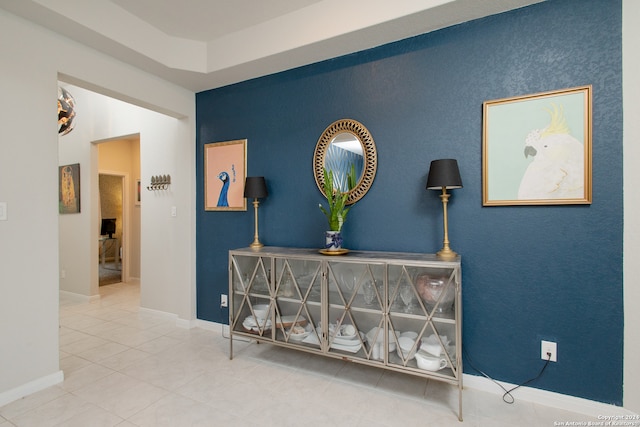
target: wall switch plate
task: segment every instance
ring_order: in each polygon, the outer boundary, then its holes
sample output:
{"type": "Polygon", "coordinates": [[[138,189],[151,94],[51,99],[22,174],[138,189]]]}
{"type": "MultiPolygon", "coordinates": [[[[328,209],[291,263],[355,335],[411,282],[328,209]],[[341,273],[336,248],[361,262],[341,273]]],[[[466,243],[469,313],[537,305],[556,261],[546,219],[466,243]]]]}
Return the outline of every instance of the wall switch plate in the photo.
{"type": "Polygon", "coordinates": [[[7,210],[7,202],[0,202],[0,220],[5,221],[8,219],[7,210]]]}
{"type": "Polygon", "coordinates": [[[172,217],[176,217],[177,215],[177,208],[176,206],[172,206],[171,209],[171,215],[172,217]]]}
{"type": "Polygon", "coordinates": [[[557,362],[557,343],[555,342],[546,341],[542,340],[541,343],[541,359],[545,360],[545,361],[549,360],[553,362],[557,362]],[[551,356],[548,355],[550,352],[551,356]]]}
{"type": "Polygon", "coordinates": [[[227,307],[228,305],[228,299],[226,294],[221,294],[220,305],[222,307],[227,307]]]}

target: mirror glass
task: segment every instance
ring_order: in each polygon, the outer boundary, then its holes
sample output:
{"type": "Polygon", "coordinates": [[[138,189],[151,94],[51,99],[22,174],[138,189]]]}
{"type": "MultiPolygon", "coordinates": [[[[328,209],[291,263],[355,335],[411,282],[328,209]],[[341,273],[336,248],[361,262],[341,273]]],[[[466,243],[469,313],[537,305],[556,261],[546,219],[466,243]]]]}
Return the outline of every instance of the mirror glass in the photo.
{"type": "Polygon", "coordinates": [[[354,167],[357,184],[362,176],[364,161],[364,151],[362,145],[355,135],[348,132],[344,132],[339,134],[332,140],[327,149],[325,157],[324,166],[333,172],[334,182],[334,187],[340,191],[344,192],[349,191],[347,177],[353,164],[354,167]]]}
{"type": "Polygon", "coordinates": [[[350,119],[342,119],[331,124],[323,133],[317,143],[314,155],[314,172],[316,183],[320,190],[324,195],[324,167],[332,171],[334,178],[334,187],[342,192],[348,191],[348,185],[347,176],[353,164],[356,177],[356,185],[349,193],[347,204],[352,204],[364,196],[369,189],[374,179],[377,167],[377,155],[374,141],[369,132],[361,123],[350,119]]]}

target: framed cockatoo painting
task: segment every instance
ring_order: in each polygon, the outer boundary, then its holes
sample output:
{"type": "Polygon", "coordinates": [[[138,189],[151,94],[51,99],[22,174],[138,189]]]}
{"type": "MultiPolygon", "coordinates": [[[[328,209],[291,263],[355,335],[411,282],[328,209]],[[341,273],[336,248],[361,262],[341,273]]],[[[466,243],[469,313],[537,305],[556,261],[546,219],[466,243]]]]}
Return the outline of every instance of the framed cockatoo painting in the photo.
{"type": "Polygon", "coordinates": [[[244,195],[244,187],[246,176],[246,153],[247,139],[204,144],[204,176],[205,180],[204,191],[205,211],[246,211],[246,199],[244,195]]]}
{"type": "Polygon", "coordinates": [[[592,108],[591,85],[491,101],[483,103],[483,206],[524,205],[590,204],[592,200],[591,173],[591,116],[592,108]]]}

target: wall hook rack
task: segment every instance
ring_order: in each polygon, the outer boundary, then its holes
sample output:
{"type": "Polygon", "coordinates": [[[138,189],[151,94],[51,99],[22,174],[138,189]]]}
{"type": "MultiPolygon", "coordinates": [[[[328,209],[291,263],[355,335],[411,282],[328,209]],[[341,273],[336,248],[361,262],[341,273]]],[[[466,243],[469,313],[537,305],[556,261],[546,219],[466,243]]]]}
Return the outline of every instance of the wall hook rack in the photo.
{"type": "Polygon", "coordinates": [[[149,186],[147,186],[147,190],[151,191],[166,190],[171,183],[171,178],[168,174],[166,175],[159,175],[151,177],[151,182],[149,186]]]}

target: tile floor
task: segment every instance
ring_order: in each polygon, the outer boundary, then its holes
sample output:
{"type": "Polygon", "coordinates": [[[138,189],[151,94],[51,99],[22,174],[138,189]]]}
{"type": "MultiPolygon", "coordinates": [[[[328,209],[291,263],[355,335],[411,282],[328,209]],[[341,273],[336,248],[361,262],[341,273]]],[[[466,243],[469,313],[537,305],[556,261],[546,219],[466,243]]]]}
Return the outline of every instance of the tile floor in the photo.
{"type": "Polygon", "coordinates": [[[466,389],[463,394],[464,424],[457,420],[457,389],[453,386],[337,360],[329,359],[268,345],[234,341],[234,360],[229,360],[229,341],[220,332],[196,328],[189,330],[176,327],[173,319],[139,310],[139,285],[122,283],[100,287],[101,299],[93,302],[79,302],[62,296],[60,302],[60,362],[65,378],[64,382],[4,406],[0,408],[0,427],[95,426],[171,426],[403,426],[553,426],[555,421],[587,422],[596,420],[585,416],[517,400],[511,405],[503,403],[500,395],[466,389]]]}

